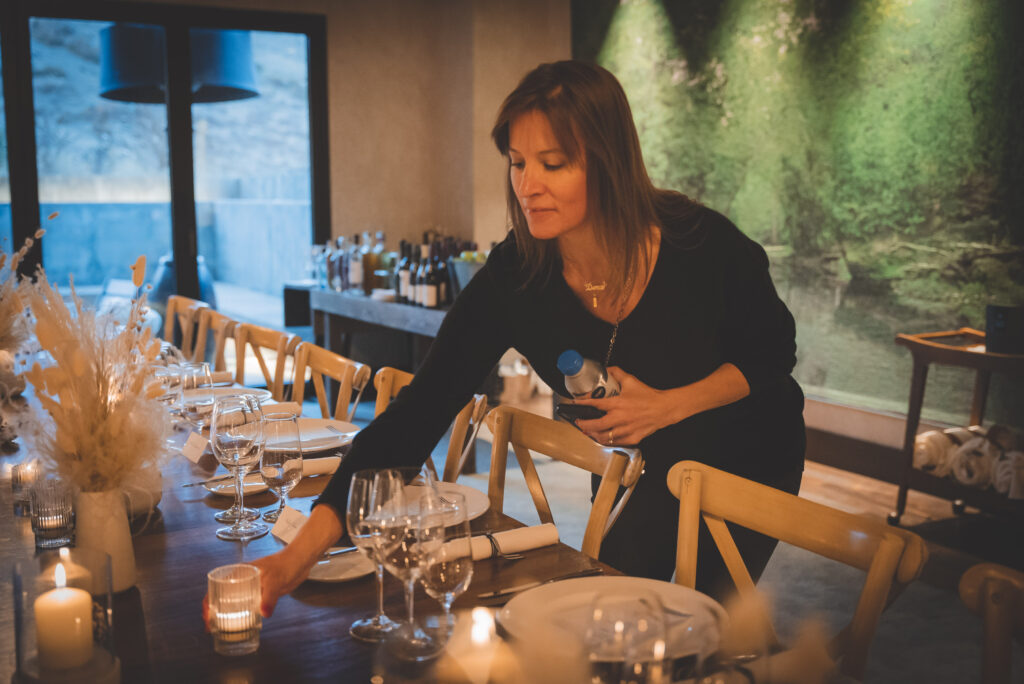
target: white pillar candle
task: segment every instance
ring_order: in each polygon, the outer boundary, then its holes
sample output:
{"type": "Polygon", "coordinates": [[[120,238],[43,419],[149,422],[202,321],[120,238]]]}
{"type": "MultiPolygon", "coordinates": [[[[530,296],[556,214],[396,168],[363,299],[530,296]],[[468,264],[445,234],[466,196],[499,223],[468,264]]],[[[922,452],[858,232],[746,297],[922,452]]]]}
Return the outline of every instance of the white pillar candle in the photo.
{"type": "Polygon", "coordinates": [[[92,614],[92,602],[90,594],[83,590],[66,586],[67,579],[63,563],[57,563],[55,570],[56,588],[41,595],[34,602],[38,652],[40,665],[45,669],[69,669],[83,665],[91,660],[93,647],[92,614]]]}

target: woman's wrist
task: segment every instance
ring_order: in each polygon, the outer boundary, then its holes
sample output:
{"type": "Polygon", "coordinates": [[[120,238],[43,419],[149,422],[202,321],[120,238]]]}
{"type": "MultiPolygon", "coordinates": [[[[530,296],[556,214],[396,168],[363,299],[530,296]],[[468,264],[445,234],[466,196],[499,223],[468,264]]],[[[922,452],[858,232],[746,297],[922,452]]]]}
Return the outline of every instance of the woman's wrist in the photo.
{"type": "Polygon", "coordinates": [[[306,568],[311,567],[332,544],[343,534],[344,530],[341,518],[331,506],[323,504],[314,507],[310,517],[305,523],[293,539],[281,552],[288,561],[306,568]]]}

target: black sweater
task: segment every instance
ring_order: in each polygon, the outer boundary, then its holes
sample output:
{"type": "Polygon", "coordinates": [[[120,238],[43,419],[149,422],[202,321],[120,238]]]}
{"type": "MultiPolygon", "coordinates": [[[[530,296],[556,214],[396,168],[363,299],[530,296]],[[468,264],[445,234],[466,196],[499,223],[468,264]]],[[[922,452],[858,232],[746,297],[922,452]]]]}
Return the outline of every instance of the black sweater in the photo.
{"type": "MultiPolygon", "coordinates": [[[[790,374],[795,364],[795,328],[793,318],[774,290],[764,250],[717,212],[702,208],[683,225],[664,225],[660,250],[652,276],[638,305],[621,323],[610,362],[657,389],[685,386],[703,378],[728,361],[738,367],[751,387],[750,395],[739,402],[699,414],[650,435],[639,444],[647,464],[645,478],[662,478],[675,462],[690,458],[761,482],[802,468],[804,437],[802,393],[790,374]]],[[[487,263],[459,295],[415,377],[382,414],[356,436],[350,452],[317,502],[330,504],[343,516],[351,476],[358,469],[422,465],[453,419],[510,346],[522,353],[542,379],[557,392],[565,396],[564,379],[556,367],[557,356],[566,349],[576,349],[585,357],[603,361],[613,326],[593,316],[556,271],[544,282],[523,289],[514,238],[512,234],[492,251],[487,263]]]]}

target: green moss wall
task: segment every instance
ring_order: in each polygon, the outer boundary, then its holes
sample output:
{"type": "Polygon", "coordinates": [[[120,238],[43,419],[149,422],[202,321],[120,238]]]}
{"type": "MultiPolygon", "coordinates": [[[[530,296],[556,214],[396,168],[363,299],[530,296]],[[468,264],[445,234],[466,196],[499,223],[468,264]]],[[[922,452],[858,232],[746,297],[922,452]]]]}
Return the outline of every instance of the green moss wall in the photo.
{"type": "MultiPolygon", "coordinates": [[[[905,411],[909,384],[909,354],[892,344],[894,334],[970,326],[983,329],[986,303],[1024,304],[1024,58],[1018,32],[1024,24],[1024,3],[1014,0],[577,0],[572,7],[574,57],[599,62],[618,76],[630,98],[650,173],[657,184],[683,191],[727,215],[768,249],[777,286],[798,319],[799,364],[795,373],[809,394],[876,408],[905,411]]],[[[953,422],[965,422],[972,377],[952,368],[932,373],[926,397],[926,416],[953,422]]],[[[1021,426],[1024,393],[1008,379],[995,379],[989,416],[1021,426]]]]}

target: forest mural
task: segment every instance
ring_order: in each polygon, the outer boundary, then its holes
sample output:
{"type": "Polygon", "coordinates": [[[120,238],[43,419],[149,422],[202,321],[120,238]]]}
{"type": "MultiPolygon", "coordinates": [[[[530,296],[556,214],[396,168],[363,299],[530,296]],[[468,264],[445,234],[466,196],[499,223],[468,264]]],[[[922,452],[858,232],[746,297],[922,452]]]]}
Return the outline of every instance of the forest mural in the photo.
{"type": "MultiPolygon", "coordinates": [[[[911,355],[893,344],[894,334],[971,327],[984,329],[986,304],[1024,305],[1024,55],[1016,29],[1024,25],[1024,4],[1016,0],[576,0],[573,4],[573,56],[598,62],[618,76],[630,99],[650,173],[657,185],[677,189],[726,214],[768,250],[776,284],[798,321],[798,379],[808,394],[876,409],[906,411],[911,355]]],[[[967,370],[933,367],[925,400],[925,417],[965,423],[973,380],[967,370]]],[[[989,417],[1016,425],[1024,425],[1022,379],[993,378],[989,417]]]]}

